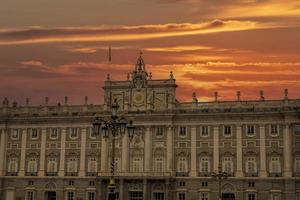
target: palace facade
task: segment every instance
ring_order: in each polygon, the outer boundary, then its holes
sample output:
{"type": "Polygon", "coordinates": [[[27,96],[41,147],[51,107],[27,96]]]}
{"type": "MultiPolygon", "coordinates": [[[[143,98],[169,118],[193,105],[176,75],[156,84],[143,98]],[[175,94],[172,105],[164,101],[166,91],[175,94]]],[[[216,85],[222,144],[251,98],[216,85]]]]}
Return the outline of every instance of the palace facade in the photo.
{"type": "Polygon", "coordinates": [[[114,81],[108,76],[104,84],[104,105],[90,105],[86,96],[83,105],[69,105],[67,96],[64,103],[56,106],[48,105],[48,97],[43,106],[31,106],[28,99],[25,106],[20,106],[5,99],[0,110],[0,199],[7,200],[107,200],[107,187],[110,177],[111,139],[93,135],[92,124],[95,116],[105,117],[109,116],[111,103],[116,99],[120,107],[120,114],[133,121],[137,132],[131,141],[126,134],[116,139],[115,161],[117,194],[119,200],[217,200],[220,189],[223,199],[254,200],[300,200],[300,99],[289,99],[287,89],[283,94],[283,98],[278,100],[266,100],[262,91],[258,100],[246,101],[241,99],[238,91],[236,101],[219,101],[217,92],[213,102],[198,102],[196,94],[193,94],[190,102],[180,102],[176,100],[176,83],[172,73],[165,80],[152,80],[152,75],[147,73],[143,59],[140,56],[134,70],[124,81],[114,81]],[[226,172],[229,176],[220,181],[211,176],[211,172],[226,172]]]}

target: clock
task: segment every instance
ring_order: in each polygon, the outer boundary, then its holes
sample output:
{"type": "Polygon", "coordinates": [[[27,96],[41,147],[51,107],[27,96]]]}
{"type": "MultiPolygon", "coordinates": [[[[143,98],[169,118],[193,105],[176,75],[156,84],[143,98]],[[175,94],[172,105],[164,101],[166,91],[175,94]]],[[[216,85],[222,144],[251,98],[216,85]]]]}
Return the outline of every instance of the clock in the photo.
{"type": "Polygon", "coordinates": [[[145,97],[144,93],[140,92],[135,92],[133,96],[133,99],[134,103],[140,105],[138,104],[143,104],[145,99],[145,97]]]}

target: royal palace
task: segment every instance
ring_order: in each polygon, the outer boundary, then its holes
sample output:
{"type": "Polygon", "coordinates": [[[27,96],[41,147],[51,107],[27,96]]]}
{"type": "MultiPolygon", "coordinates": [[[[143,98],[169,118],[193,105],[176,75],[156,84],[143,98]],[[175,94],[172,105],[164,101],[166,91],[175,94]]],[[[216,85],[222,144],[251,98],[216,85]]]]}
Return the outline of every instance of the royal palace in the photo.
{"type": "Polygon", "coordinates": [[[89,104],[86,96],[82,105],[70,105],[67,96],[62,104],[50,105],[47,97],[43,105],[31,106],[28,98],[23,106],[5,99],[0,109],[0,200],[108,200],[108,186],[111,176],[111,163],[113,163],[116,195],[116,199],[123,200],[215,200],[219,198],[225,200],[300,200],[300,99],[289,99],[288,90],[284,90],[280,100],[266,100],[262,90],[259,94],[257,100],[243,100],[239,91],[235,101],[221,101],[218,97],[218,92],[214,93],[214,100],[210,102],[198,102],[196,94],[191,94],[191,102],[179,102],[176,98],[176,81],[172,73],[165,79],[155,80],[146,70],[143,58],[140,55],[133,71],[124,80],[116,81],[107,76],[103,86],[104,100],[102,105],[89,104]],[[116,135],[114,146],[111,138],[93,134],[93,122],[96,116],[107,118],[111,112],[111,106],[114,101],[119,105],[118,114],[132,121],[135,128],[135,135],[129,139],[128,133],[116,135]],[[114,152],[114,162],[110,161],[114,152]]]}

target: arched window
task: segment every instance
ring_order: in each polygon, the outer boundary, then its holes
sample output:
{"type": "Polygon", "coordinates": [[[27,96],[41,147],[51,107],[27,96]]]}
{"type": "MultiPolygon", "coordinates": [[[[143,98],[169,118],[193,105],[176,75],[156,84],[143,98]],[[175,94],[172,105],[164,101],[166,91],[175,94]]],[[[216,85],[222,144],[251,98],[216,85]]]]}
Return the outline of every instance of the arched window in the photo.
{"type": "Polygon", "coordinates": [[[18,170],[18,158],[12,157],[14,158],[10,158],[8,162],[8,172],[17,172],[18,170]]]}
{"type": "Polygon", "coordinates": [[[201,157],[200,160],[200,172],[205,172],[203,173],[207,172],[210,172],[210,166],[209,157],[201,157]]]}
{"type": "Polygon", "coordinates": [[[57,172],[57,159],[55,158],[49,158],[48,161],[47,168],[47,172],[57,172]]]}
{"type": "Polygon", "coordinates": [[[67,162],[67,172],[77,172],[77,158],[69,158],[67,162]]]}
{"type": "Polygon", "coordinates": [[[141,156],[134,156],[132,159],[132,172],[142,172],[143,170],[143,157],[141,156]]]}
{"type": "Polygon", "coordinates": [[[27,172],[37,172],[37,159],[35,158],[30,158],[27,165],[27,172]]]}
{"type": "Polygon", "coordinates": [[[163,172],[164,170],[164,157],[162,156],[155,156],[154,163],[154,171],[157,172],[163,172]]]}
{"type": "Polygon", "coordinates": [[[224,172],[226,172],[230,174],[233,173],[233,161],[232,157],[224,157],[223,159],[223,163],[222,167],[224,172]]]}
{"type": "Polygon", "coordinates": [[[89,157],[88,164],[88,172],[97,172],[98,171],[97,168],[98,164],[97,166],[97,159],[92,157],[90,159],[89,157]]]}
{"type": "Polygon", "coordinates": [[[257,171],[257,167],[256,158],[254,157],[248,157],[246,161],[246,172],[249,173],[256,173],[257,171]]]}
{"type": "Polygon", "coordinates": [[[187,166],[187,158],[182,156],[183,157],[180,157],[178,158],[177,169],[178,172],[186,172],[188,171],[187,166]]]}
{"type": "Polygon", "coordinates": [[[270,160],[270,173],[280,173],[281,171],[281,167],[280,158],[278,157],[271,157],[270,160]]]}

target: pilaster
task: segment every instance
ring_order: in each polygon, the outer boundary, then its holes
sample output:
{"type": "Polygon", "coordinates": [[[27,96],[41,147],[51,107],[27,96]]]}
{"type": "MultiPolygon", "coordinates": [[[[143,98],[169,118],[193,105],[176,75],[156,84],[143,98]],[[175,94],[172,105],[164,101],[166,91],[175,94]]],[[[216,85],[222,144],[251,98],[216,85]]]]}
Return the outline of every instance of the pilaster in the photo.
{"type": "Polygon", "coordinates": [[[266,164],[266,146],[265,129],[265,125],[260,125],[259,129],[260,131],[260,177],[267,177],[266,164]]]}
{"type": "Polygon", "coordinates": [[[85,176],[85,166],[86,150],[86,128],[82,128],[81,131],[81,146],[80,151],[81,149],[80,154],[80,165],[79,176],[85,176]]]}
{"type": "Polygon", "coordinates": [[[6,158],[5,154],[6,142],[7,129],[3,129],[1,130],[0,145],[0,158],[3,158],[1,159],[0,160],[0,176],[4,176],[5,174],[5,159],[6,161],[5,156],[6,158]]]}
{"type": "Polygon", "coordinates": [[[292,177],[292,135],[291,130],[289,124],[286,124],[284,127],[283,137],[284,147],[284,177],[292,177]]]}
{"type": "Polygon", "coordinates": [[[108,155],[107,148],[107,143],[108,143],[107,139],[103,138],[102,137],[101,146],[101,164],[100,162],[101,166],[101,172],[106,172],[107,170],[108,155]]]}
{"type": "Polygon", "coordinates": [[[213,169],[214,171],[218,171],[219,163],[219,126],[214,126],[213,129],[213,169]]]}
{"type": "Polygon", "coordinates": [[[46,144],[46,128],[42,128],[41,141],[40,157],[40,161],[38,175],[40,176],[44,176],[45,168],[45,160],[46,144]]]}
{"type": "Polygon", "coordinates": [[[237,154],[236,162],[237,164],[236,177],[242,177],[243,175],[243,160],[242,156],[243,152],[242,145],[242,128],[239,124],[236,129],[236,156],[237,154]]]}
{"type": "Polygon", "coordinates": [[[123,136],[122,141],[122,163],[121,161],[122,165],[122,172],[129,172],[129,146],[128,133],[126,130],[126,134],[123,136]]]}
{"type": "Polygon", "coordinates": [[[21,141],[21,154],[20,163],[19,176],[24,176],[25,174],[25,167],[26,151],[26,147],[27,133],[27,129],[21,129],[21,136],[22,134],[21,141]]]}
{"type": "Polygon", "coordinates": [[[63,127],[61,131],[61,143],[60,147],[61,145],[60,154],[60,161],[59,172],[59,176],[64,176],[65,166],[65,151],[66,135],[66,127],[63,127]]]}
{"type": "Polygon", "coordinates": [[[172,172],[173,168],[173,127],[171,126],[169,126],[167,132],[167,170],[168,172],[172,172]]]}
{"type": "Polygon", "coordinates": [[[151,140],[150,127],[146,127],[145,136],[145,158],[144,162],[145,166],[145,172],[150,172],[152,168],[151,166],[152,166],[151,160],[152,160],[151,154],[152,156],[151,140]]]}
{"type": "Polygon", "coordinates": [[[197,132],[196,131],[196,127],[194,126],[192,127],[191,128],[191,172],[190,176],[195,177],[197,176],[197,172],[196,165],[197,155],[196,150],[197,152],[196,145],[196,136],[197,132]]]}

